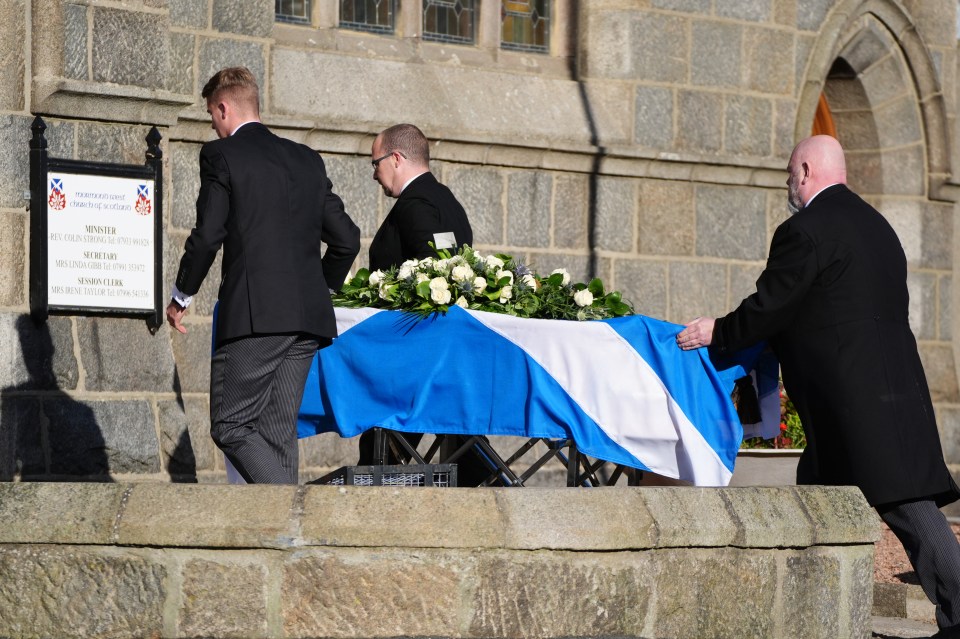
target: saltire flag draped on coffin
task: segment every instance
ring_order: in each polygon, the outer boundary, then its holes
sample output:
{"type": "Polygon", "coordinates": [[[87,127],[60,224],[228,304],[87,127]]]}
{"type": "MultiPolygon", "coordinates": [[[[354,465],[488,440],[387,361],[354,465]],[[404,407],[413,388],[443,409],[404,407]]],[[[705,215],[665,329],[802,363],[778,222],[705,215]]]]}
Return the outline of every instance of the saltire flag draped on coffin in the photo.
{"type": "MultiPolygon", "coordinates": [[[[336,309],[340,337],[318,354],[307,382],[298,428],[301,438],[329,430],[350,438],[376,425],[405,432],[502,435],[574,439],[582,454],[702,485],[726,485],[730,479],[743,431],[730,397],[736,379],[751,369],[759,350],[741,355],[739,362],[728,362],[718,371],[705,350],[681,351],[674,342],[680,326],[638,315],[586,322],[528,319],[451,307],[447,314],[422,318],[407,313],[369,309],[336,309]]],[[[779,425],[779,406],[774,420],[779,425]]]]}

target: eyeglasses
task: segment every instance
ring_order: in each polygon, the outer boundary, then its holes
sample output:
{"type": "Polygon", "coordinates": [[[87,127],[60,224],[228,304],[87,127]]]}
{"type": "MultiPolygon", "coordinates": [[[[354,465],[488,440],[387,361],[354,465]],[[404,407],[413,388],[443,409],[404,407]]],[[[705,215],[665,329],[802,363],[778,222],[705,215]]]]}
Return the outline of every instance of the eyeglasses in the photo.
{"type": "Polygon", "coordinates": [[[393,151],[371,161],[372,166],[376,170],[380,162],[385,159],[391,156],[395,153],[399,154],[402,157],[406,159],[406,157],[403,152],[397,151],[393,151]]]}

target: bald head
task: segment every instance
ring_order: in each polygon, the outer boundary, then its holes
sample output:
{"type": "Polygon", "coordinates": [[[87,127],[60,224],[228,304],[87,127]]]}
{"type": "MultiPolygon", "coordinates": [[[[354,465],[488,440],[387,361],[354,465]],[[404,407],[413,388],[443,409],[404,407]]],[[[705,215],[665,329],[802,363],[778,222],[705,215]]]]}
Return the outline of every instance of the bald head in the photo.
{"type": "Polygon", "coordinates": [[[801,141],[793,150],[788,167],[788,202],[792,212],[799,211],[817,193],[828,186],[835,184],[846,184],[846,169],[843,149],[837,139],[827,135],[816,135],[801,141]]]}

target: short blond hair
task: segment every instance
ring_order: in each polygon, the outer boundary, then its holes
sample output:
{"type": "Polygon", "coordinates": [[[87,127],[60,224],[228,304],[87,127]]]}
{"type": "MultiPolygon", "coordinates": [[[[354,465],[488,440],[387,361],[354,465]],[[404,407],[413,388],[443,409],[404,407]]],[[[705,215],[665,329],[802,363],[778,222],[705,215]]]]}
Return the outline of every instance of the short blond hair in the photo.
{"type": "Polygon", "coordinates": [[[257,82],[253,74],[248,68],[240,66],[221,69],[211,77],[203,88],[201,95],[208,103],[217,100],[228,99],[238,107],[254,114],[259,114],[259,90],[257,82]]]}

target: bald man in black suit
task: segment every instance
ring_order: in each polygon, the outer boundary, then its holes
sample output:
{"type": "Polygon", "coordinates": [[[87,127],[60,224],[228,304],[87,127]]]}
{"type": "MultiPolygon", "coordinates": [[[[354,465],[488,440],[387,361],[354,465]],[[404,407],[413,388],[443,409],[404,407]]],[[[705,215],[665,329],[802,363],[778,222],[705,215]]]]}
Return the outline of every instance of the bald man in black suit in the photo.
{"type": "Polygon", "coordinates": [[[839,141],[829,136],[811,136],[796,146],[788,165],[788,204],[793,215],[775,230],[766,267],[757,282],[757,291],[724,318],[697,318],[678,334],[677,342],[684,350],[708,346],[721,351],[733,351],[766,339],[780,361],[784,385],[798,411],[808,441],[797,470],[798,484],[856,485],[904,545],[926,595],[936,605],[937,637],[960,637],[960,547],[939,507],[958,500],[960,492],[944,461],[933,405],[908,317],[907,261],[898,237],[882,215],[847,187],[845,157],[839,141]]]}

